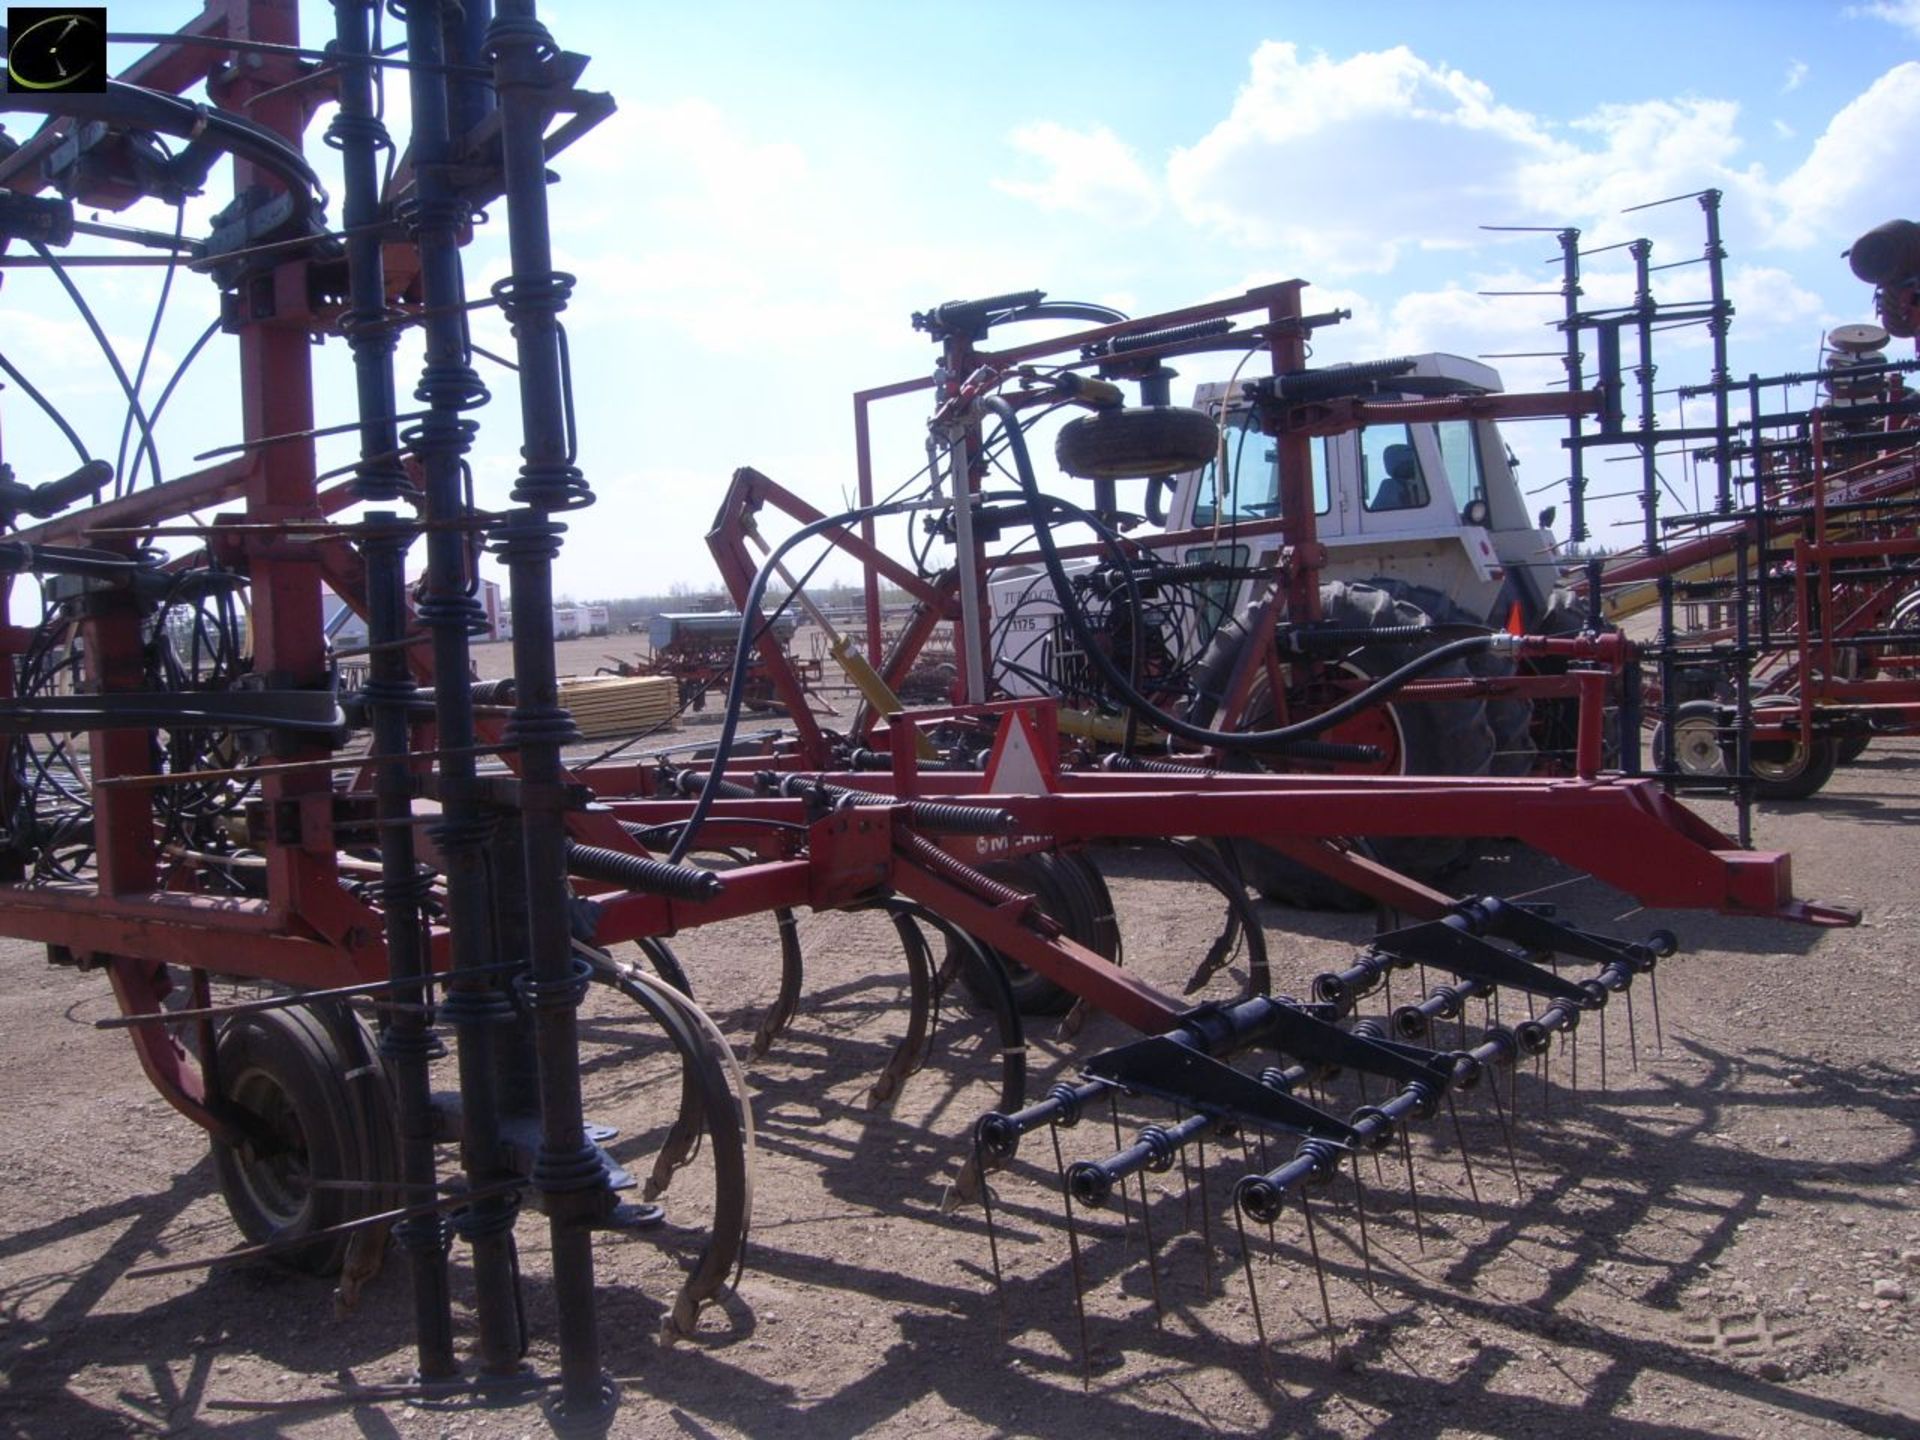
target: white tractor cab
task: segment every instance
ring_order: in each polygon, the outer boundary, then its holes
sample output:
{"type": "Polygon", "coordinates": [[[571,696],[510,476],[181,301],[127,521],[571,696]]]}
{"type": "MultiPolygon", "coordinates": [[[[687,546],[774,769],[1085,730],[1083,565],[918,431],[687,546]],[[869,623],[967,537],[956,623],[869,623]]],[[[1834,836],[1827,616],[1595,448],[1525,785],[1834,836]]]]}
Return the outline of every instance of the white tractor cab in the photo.
{"type": "MultiPolygon", "coordinates": [[[[1529,515],[1496,421],[1458,419],[1440,422],[1383,423],[1311,441],[1316,536],[1327,552],[1326,580],[1389,580],[1449,597],[1457,617],[1506,629],[1518,603],[1522,625],[1531,631],[1546,610],[1558,579],[1551,532],[1529,515]]],[[[1251,408],[1236,397],[1226,408],[1226,483],[1220,486],[1212,463],[1178,477],[1167,517],[1168,530],[1213,530],[1225,538],[1237,523],[1274,519],[1279,513],[1278,445],[1257,429],[1251,408]]],[[[1432,353],[1416,357],[1407,377],[1422,381],[1420,395],[1432,396],[1434,382],[1449,382],[1448,394],[1496,393],[1502,388],[1496,370],[1455,355],[1432,353]]],[[[1269,535],[1224,556],[1212,545],[1194,547],[1180,558],[1255,563],[1274,560],[1280,541],[1269,535]]],[[[1198,386],[1194,406],[1219,418],[1228,386],[1216,383],[1198,386]]]]}
{"type": "MultiPolygon", "coordinates": [[[[1310,440],[1316,537],[1326,552],[1322,601],[1350,611],[1353,585],[1387,590],[1399,606],[1411,605],[1433,623],[1514,627],[1533,633],[1570,633],[1582,627],[1584,610],[1558,582],[1548,510],[1537,523],[1529,515],[1497,423],[1489,418],[1380,423],[1310,440]]],[[[1279,445],[1259,429],[1253,405],[1237,395],[1225,405],[1225,484],[1218,482],[1214,461],[1171,478],[1172,497],[1160,521],[1167,534],[1186,534],[1186,542],[1169,551],[1140,528],[1129,533],[1174,564],[1223,565],[1241,572],[1272,566],[1290,539],[1270,525],[1280,514],[1279,445]],[[1239,528],[1267,521],[1263,533],[1247,535],[1239,528]]],[[[997,692],[1020,697],[1073,688],[1076,666],[1051,583],[1038,564],[998,568],[987,583],[997,692]]],[[[1462,357],[1433,352],[1399,362],[1410,399],[1497,393],[1502,383],[1493,368],[1462,357]]],[[[1255,580],[1210,581],[1205,606],[1156,614],[1176,650],[1203,647],[1221,622],[1244,611],[1255,580]]],[[[1193,407],[1219,420],[1229,386],[1214,382],[1198,386],[1193,407]]],[[[1101,562],[1079,557],[1064,564],[1071,575],[1094,571],[1101,562]]],[[[1396,397],[1388,386],[1377,402],[1389,406],[1396,397]]],[[[1334,619],[1356,624],[1350,612],[1334,619]]]]}

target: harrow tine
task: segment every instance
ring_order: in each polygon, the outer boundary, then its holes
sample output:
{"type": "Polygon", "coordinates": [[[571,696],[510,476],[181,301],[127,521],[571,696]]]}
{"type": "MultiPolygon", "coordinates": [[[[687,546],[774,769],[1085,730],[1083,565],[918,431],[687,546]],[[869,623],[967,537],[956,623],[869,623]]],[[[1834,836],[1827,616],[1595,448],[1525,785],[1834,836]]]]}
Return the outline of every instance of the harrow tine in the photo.
{"type": "Polygon", "coordinates": [[[1630,988],[1625,995],[1626,1014],[1631,1066],[1637,1073],[1638,1067],[1637,1032],[1634,1005],[1633,992],[1630,988]]]}
{"type": "MultiPolygon", "coordinates": [[[[1182,1179],[1182,1218],[1184,1223],[1190,1226],[1192,1222],[1192,1183],[1189,1160],[1184,1145],[1177,1149],[1182,1179]]],[[[1186,1119],[1183,1109],[1177,1105],[1174,1108],[1176,1127],[1186,1119]]]]}
{"type": "Polygon", "coordinates": [[[1310,1199],[1306,1186],[1301,1186],[1300,1191],[1302,1210],[1325,1322],[1330,1361],[1337,1361],[1337,1342],[1335,1329],[1310,1199]]]}
{"type": "Polygon", "coordinates": [[[1525,1194],[1518,1167],[1512,1132],[1508,1122],[1507,1109],[1500,1096],[1500,1078],[1497,1074],[1489,1078],[1488,1088],[1498,1119],[1516,1190],[1516,1196],[1523,1198],[1525,1194]]]}
{"type": "Polygon", "coordinates": [[[1007,1317],[1004,1280],[997,1240],[997,1228],[994,1216],[990,1182],[986,1181],[979,1131],[976,1126],[973,1143],[975,1171],[981,1176],[979,1187],[988,1239],[995,1288],[997,1329],[1001,1343],[1005,1345],[1007,1341],[1007,1317]]]}
{"type": "Polygon", "coordinates": [[[1407,1129],[1403,1126],[1398,1128],[1408,1186],[1410,1203],[1415,1226],[1417,1245],[1424,1255],[1426,1247],[1423,1218],[1418,1198],[1417,1181],[1407,1129]]]}
{"type": "Polygon", "coordinates": [[[1656,1043],[1656,1053],[1664,1055],[1664,1042],[1660,1011],[1658,991],[1658,969],[1648,971],[1649,992],[1656,1043]]]}
{"type": "Polygon", "coordinates": [[[1073,1199],[1059,1137],[1060,1127],[1056,1124],[1050,1128],[1056,1168],[1060,1181],[1068,1235],[1080,1347],[1081,1370],[1084,1389],[1091,1389],[1091,1364],[1084,1290],[1084,1276],[1080,1243],[1074,1214],[1073,1199]]]}
{"type": "Polygon", "coordinates": [[[1361,1179],[1358,1152],[1350,1152],[1351,1172],[1354,1187],[1355,1207],[1359,1228],[1359,1237],[1362,1256],[1365,1288],[1370,1298],[1374,1295],[1374,1276],[1371,1258],[1364,1190],[1361,1179]]]}
{"type": "MultiPolygon", "coordinates": [[[[1123,1148],[1123,1144],[1118,1113],[1118,1090],[1108,1092],[1111,1128],[1116,1152],[1123,1148]]],[[[1123,1226],[1123,1237],[1129,1244],[1131,1239],[1130,1207],[1128,1201],[1126,1188],[1123,1183],[1118,1189],[1118,1193],[1123,1226]]]]}
{"type": "Polygon", "coordinates": [[[1138,1174],[1143,1226],[1143,1236],[1149,1273],[1150,1287],[1154,1307],[1156,1330],[1164,1326],[1164,1311],[1159,1280],[1156,1251],[1151,1222],[1151,1209],[1147,1186],[1146,1170],[1142,1169],[1138,1174]]]}
{"type": "Polygon", "coordinates": [[[1232,1207],[1238,1236],[1243,1273],[1246,1280],[1250,1305],[1255,1325],[1263,1379],[1270,1390],[1274,1385],[1269,1345],[1252,1264],[1252,1258],[1241,1208],[1236,1205],[1232,1207]]]}
{"type": "Polygon", "coordinates": [[[1488,1221],[1477,1185],[1469,1151],[1465,1139],[1453,1093],[1449,1091],[1445,1097],[1470,1194],[1478,1217],[1483,1225],[1488,1221]]]}
{"type": "Polygon", "coordinates": [[[1211,1235],[1210,1207],[1207,1183],[1207,1153],[1204,1135],[1196,1140],[1196,1167],[1199,1178],[1200,1211],[1203,1257],[1203,1295],[1212,1296],[1215,1286],[1213,1267],[1213,1249],[1211,1235]]]}
{"type": "Polygon", "coordinates": [[[1609,1088],[1607,1041],[1606,1008],[1602,1008],[1598,1013],[1599,1086],[1603,1095],[1609,1088]]]}

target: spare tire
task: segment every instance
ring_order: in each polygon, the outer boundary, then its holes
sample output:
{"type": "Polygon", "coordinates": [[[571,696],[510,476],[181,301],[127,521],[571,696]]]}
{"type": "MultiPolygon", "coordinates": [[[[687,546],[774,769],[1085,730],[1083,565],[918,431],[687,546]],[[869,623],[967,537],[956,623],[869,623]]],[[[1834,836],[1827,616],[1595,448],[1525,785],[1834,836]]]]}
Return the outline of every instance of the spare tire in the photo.
{"type": "Polygon", "coordinates": [[[1176,474],[1195,469],[1213,459],[1220,443],[1217,423],[1203,411],[1180,407],[1108,409],[1076,418],[1060,428],[1055,443],[1056,462],[1066,474],[1086,479],[1114,481],[1176,474]]]}
{"type": "MultiPolygon", "coordinates": [[[[1384,754],[1375,764],[1333,767],[1351,773],[1476,777],[1488,774],[1495,748],[1483,701],[1476,700],[1392,703],[1370,709],[1319,738],[1377,744],[1384,754]]],[[[1367,909],[1375,903],[1342,883],[1254,841],[1227,841],[1244,878],[1264,897],[1304,909],[1367,909]]],[[[1431,625],[1423,611],[1374,585],[1336,581],[1322,586],[1321,609],[1327,623],[1344,629],[1373,630],[1431,625]]],[[[1384,836],[1362,842],[1371,857],[1422,882],[1433,882],[1464,866],[1472,858],[1473,842],[1463,836],[1384,836]]],[[[1200,697],[1194,708],[1202,724],[1214,715],[1247,632],[1243,617],[1222,626],[1198,668],[1200,697]]],[[[1417,640],[1358,647],[1337,665],[1350,683],[1376,679],[1411,661],[1432,645],[1417,640]]],[[[1270,724],[1273,711],[1263,674],[1256,679],[1243,728],[1258,729],[1270,724]]],[[[1303,716],[1325,707],[1311,696],[1290,698],[1290,713],[1303,716]]],[[[1428,673],[1427,679],[1462,678],[1469,672],[1456,660],[1428,673]]],[[[1256,754],[1235,763],[1260,768],[1256,754]]]]}

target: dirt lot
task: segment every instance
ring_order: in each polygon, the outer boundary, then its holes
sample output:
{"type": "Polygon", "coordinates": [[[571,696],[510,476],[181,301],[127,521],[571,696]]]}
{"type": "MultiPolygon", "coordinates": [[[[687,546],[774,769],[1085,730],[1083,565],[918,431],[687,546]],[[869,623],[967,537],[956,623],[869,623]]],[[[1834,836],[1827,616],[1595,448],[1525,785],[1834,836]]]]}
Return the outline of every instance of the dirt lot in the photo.
{"type": "MultiPolygon", "coordinates": [[[[1761,842],[1794,850],[1800,894],[1860,905],[1865,923],[1847,932],[1645,911],[1538,858],[1494,853],[1463,887],[1512,894],[1545,888],[1572,918],[1631,934],[1670,925],[1685,948],[1660,971],[1661,1049],[1643,996],[1632,1035],[1613,1012],[1603,1094],[1597,1033],[1555,1058],[1548,1099],[1533,1069],[1518,1079],[1513,1169],[1484,1090],[1461,1109],[1478,1207],[1445,1116],[1415,1141],[1422,1250],[1399,1161],[1363,1172],[1374,1290],[1369,1296],[1350,1182],[1316,1194],[1317,1231],[1337,1333],[1330,1348],[1298,1213],[1250,1241],[1269,1354],[1263,1367],[1227,1192],[1240,1155],[1209,1155],[1207,1179],[1155,1176],[1150,1270],[1137,1207],[1083,1226],[1092,1376],[1083,1384],[1067,1245],[1046,1137],[1035,1136],[996,1188],[1005,1306],[997,1304],[981,1212],[938,1213],[969,1122],[994,1102],[996,1077],[985,1025],[957,1008],[944,1012],[933,1058],[891,1112],[870,1110],[865,1091],[901,1032],[904,976],[892,938],[870,916],[807,917],[808,998],[791,1032],[749,1074],[760,1139],[755,1241],[740,1292],[708,1315],[699,1342],[662,1347],[658,1324],[699,1241],[702,1170],[678,1177],[666,1229],[598,1245],[607,1358],[626,1388],[617,1434],[642,1436],[1198,1435],[1920,1435],[1919,940],[1920,742],[1882,742],[1815,801],[1764,815],[1761,842]]],[[[326,1285],[250,1265],[135,1280],[124,1272],[153,1259],[214,1254],[234,1242],[202,1140],[147,1090],[123,1038],[90,1028],[112,1005],[102,982],[45,966],[33,946],[7,944],[0,1069],[0,1430],[9,1435],[515,1436],[545,1433],[533,1408],[300,1407],[335,1384],[396,1382],[408,1369],[405,1274],[391,1263],[348,1316],[336,1316],[326,1285]]],[[[1151,855],[1107,854],[1131,968],[1177,988],[1212,934],[1216,905],[1151,855]]],[[[590,1112],[624,1129],[615,1153],[643,1170],[665,1114],[663,1057],[633,1016],[597,999],[588,1022],[590,1112]]],[[[775,988],[773,931],[765,920],[677,940],[700,994],[730,1038],[743,1046],[775,988]]],[[[1284,990],[1348,955],[1372,918],[1263,912],[1284,990]]],[[[553,1368],[544,1222],[519,1225],[537,1367],[553,1368]]],[[[1097,1021],[1071,1045],[1034,1034],[1035,1095],[1069,1054],[1120,1036],[1097,1021]]],[[[1100,1150],[1104,1122],[1067,1133],[1068,1159],[1100,1150]]]]}

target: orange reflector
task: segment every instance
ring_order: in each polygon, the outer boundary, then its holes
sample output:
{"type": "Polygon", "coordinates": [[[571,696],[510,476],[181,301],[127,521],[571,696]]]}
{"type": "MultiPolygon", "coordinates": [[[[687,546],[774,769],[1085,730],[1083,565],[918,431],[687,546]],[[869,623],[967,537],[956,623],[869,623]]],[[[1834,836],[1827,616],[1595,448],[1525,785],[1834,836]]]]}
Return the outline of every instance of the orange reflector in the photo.
{"type": "Polygon", "coordinates": [[[1507,633],[1516,636],[1521,636],[1526,633],[1525,624],[1521,605],[1516,599],[1511,606],[1506,626],[1507,633]]]}

